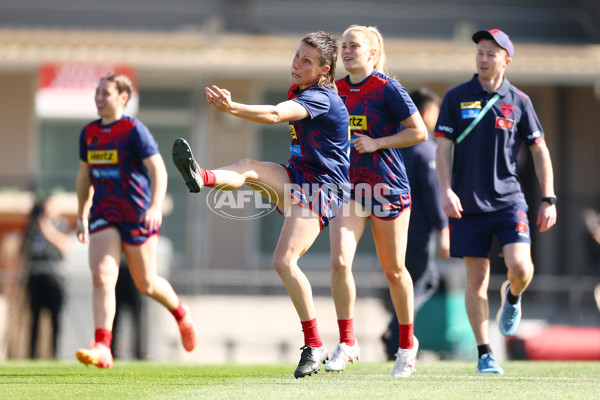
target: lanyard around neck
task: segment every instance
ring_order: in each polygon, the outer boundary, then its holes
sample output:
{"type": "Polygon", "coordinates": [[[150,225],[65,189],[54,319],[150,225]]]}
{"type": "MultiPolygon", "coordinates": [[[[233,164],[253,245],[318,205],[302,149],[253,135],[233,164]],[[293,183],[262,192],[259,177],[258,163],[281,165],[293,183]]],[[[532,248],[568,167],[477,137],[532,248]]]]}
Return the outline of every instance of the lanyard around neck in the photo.
{"type": "Polygon", "coordinates": [[[473,129],[480,121],[483,117],[500,97],[497,92],[488,102],[475,119],[471,123],[461,134],[456,140],[457,144],[461,142],[473,129]]]}

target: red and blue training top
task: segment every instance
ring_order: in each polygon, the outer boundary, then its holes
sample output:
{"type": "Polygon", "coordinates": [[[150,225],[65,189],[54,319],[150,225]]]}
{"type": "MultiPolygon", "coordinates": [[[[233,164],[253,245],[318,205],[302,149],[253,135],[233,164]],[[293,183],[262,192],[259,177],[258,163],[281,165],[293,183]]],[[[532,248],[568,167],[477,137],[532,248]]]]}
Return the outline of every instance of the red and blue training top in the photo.
{"type": "Polygon", "coordinates": [[[302,105],[309,112],[309,117],[296,121],[289,122],[289,128],[292,139],[290,145],[291,157],[288,162],[291,167],[302,171],[304,177],[308,182],[320,184],[333,184],[347,187],[349,172],[349,123],[348,112],[337,93],[332,87],[323,87],[315,85],[300,91],[295,84],[288,92],[288,98],[302,105]]]}
{"type": "Polygon", "coordinates": [[[87,124],[81,131],[79,143],[79,156],[82,161],[88,163],[91,183],[94,189],[93,203],[91,209],[91,218],[101,218],[110,222],[139,222],[150,204],[151,198],[150,180],[149,173],[141,161],[159,152],[158,145],[147,127],[137,119],[128,116],[124,116],[119,120],[107,125],[100,125],[100,119],[87,124]]]}
{"type": "MultiPolygon", "coordinates": [[[[350,128],[352,132],[356,132],[375,138],[379,138],[393,135],[404,129],[401,122],[415,113],[417,109],[405,88],[397,81],[381,73],[375,71],[363,81],[357,84],[350,83],[349,76],[335,82],[338,91],[348,110],[350,118],[350,128]]],[[[400,149],[396,148],[388,149],[382,149],[372,153],[359,153],[352,146],[350,158],[350,181],[354,188],[361,183],[366,183],[373,187],[377,184],[385,184],[389,190],[389,195],[403,195],[409,193],[410,189],[400,149]]]]}

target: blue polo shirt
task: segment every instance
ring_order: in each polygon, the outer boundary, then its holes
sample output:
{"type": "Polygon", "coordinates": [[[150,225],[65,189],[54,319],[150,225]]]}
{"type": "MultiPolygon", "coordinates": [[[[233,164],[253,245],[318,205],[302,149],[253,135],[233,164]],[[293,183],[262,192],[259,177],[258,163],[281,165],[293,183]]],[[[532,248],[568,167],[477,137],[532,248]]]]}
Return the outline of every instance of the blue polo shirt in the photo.
{"type": "Polygon", "coordinates": [[[443,100],[434,135],[447,138],[455,142],[451,180],[451,187],[461,201],[465,213],[475,213],[499,210],[518,203],[524,203],[525,199],[517,172],[517,155],[522,142],[529,146],[544,140],[544,134],[529,97],[515,87],[505,78],[497,92],[500,97],[470,133],[458,144],[456,140],[477,116],[494,95],[485,91],[480,84],[475,73],[472,79],[448,91],[443,100]]]}

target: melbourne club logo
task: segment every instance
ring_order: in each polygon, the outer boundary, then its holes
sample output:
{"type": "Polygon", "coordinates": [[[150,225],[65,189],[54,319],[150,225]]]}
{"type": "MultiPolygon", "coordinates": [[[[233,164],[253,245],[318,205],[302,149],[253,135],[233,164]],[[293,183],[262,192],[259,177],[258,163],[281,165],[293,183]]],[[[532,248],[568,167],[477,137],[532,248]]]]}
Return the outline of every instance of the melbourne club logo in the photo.
{"type": "Polygon", "coordinates": [[[513,105],[507,104],[502,104],[501,107],[502,114],[503,114],[505,118],[509,118],[513,113],[514,109],[513,105]]]}
{"type": "Polygon", "coordinates": [[[517,211],[517,215],[521,221],[516,222],[516,230],[518,234],[524,236],[528,236],[529,229],[528,225],[527,214],[523,211],[518,210],[520,211],[517,211]]]}

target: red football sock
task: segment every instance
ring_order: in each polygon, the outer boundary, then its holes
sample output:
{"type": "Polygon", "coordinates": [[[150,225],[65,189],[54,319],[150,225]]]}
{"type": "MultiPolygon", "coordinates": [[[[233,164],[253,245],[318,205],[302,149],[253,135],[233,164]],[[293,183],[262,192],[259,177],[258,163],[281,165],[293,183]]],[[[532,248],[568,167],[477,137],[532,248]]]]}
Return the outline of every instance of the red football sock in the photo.
{"type": "Polygon", "coordinates": [[[176,309],[170,310],[170,311],[175,318],[178,324],[179,323],[183,320],[186,314],[185,308],[184,310],[181,300],[179,300],[179,304],[176,309]]]}
{"type": "Polygon", "coordinates": [[[207,170],[202,168],[199,168],[204,184],[204,186],[211,187],[215,185],[216,183],[216,178],[215,174],[211,170],[207,170]]]}
{"type": "Polygon", "coordinates": [[[399,347],[405,350],[412,349],[414,345],[414,322],[406,325],[399,324],[399,347]]]}
{"type": "Polygon", "coordinates": [[[355,341],[354,333],[353,328],[353,319],[337,320],[338,324],[340,336],[340,343],[344,343],[350,346],[354,345],[355,341]]]}
{"type": "Polygon", "coordinates": [[[302,328],[304,336],[305,345],[317,348],[323,346],[323,344],[319,336],[317,326],[316,317],[311,320],[307,321],[301,321],[302,328]]]}
{"type": "Polygon", "coordinates": [[[109,348],[110,348],[112,339],[112,332],[109,330],[103,328],[99,328],[95,330],[95,341],[96,343],[100,343],[104,345],[109,348]]]}

